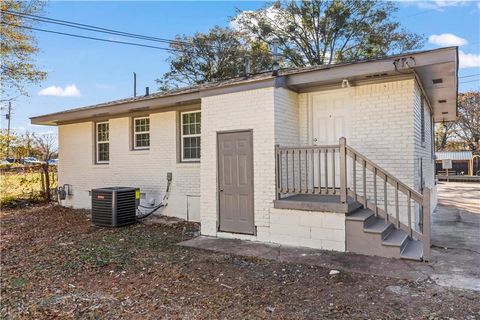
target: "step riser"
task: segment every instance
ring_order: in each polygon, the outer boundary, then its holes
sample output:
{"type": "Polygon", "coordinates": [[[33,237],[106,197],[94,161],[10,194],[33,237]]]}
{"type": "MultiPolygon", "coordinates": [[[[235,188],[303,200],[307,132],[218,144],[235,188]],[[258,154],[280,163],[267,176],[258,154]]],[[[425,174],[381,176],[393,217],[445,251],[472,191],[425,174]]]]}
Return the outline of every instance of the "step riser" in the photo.
{"type": "Polygon", "coordinates": [[[371,224],[376,218],[375,215],[370,216],[368,219],[367,219],[364,221],[363,226],[364,228],[371,224]]]}
{"type": "Polygon", "coordinates": [[[346,247],[347,251],[367,255],[420,261],[421,259],[417,253],[421,251],[418,247],[419,242],[412,240],[410,236],[404,234],[398,231],[391,222],[383,228],[382,223],[387,224],[384,219],[374,215],[373,211],[369,209],[364,209],[362,205],[353,203],[349,203],[349,212],[346,219],[346,247]]]}
{"type": "Polygon", "coordinates": [[[399,247],[387,246],[383,245],[381,235],[380,233],[368,233],[363,231],[363,224],[356,221],[347,221],[346,226],[347,240],[346,238],[347,251],[362,254],[374,256],[380,256],[392,258],[400,258],[400,252],[399,247]]]}
{"type": "Polygon", "coordinates": [[[386,238],[394,229],[393,225],[390,224],[388,228],[384,231],[382,232],[381,237],[382,240],[386,238]]]}

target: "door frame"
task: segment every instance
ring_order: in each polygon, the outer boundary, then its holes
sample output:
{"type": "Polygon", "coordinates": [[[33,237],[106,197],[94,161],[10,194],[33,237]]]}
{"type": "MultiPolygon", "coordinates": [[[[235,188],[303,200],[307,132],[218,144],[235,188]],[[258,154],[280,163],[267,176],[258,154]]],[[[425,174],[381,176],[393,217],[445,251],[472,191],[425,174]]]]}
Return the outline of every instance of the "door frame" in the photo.
{"type": "MultiPolygon", "coordinates": [[[[331,89],[322,91],[312,92],[308,93],[307,106],[307,138],[308,140],[307,145],[313,145],[314,130],[313,117],[313,98],[316,96],[325,96],[337,94],[342,95],[347,99],[347,107],[349,108],[353,106],[354,100],[354,93],[352,88],[341,88],[337,89],[331,89]]],[[[350,119],[348,119],[348,125],[351,125],[350,119]]],[[[349,132],[348,132],[351,136],[350,128],[348,128],[349,132]]]]}
{"type": "Polygon", "coordinates": [[[254,152],[254,142],[253,129],[239,129],[237,130],[224,130],[216,132],[216,195],[216,207],[217,211],[216,218],[216,226],[217,232],[255,236],[257,235],[257,227],[255,221],[255,182],[254,152]],[[252,209],[254,220],[253,233],[246,233],[223,231],[220,228],[220,199],[219,176],[219,135],[223,134],[234,133],[241,133],[243,132],[249,132],[251,139],[252,169],[251,189],[252,187],[252,209]]]}

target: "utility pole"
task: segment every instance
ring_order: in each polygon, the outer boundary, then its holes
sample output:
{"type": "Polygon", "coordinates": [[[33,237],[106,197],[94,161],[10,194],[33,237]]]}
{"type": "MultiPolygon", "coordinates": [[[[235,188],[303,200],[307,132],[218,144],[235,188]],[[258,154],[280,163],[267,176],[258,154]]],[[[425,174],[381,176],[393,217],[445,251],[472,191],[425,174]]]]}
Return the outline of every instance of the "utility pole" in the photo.
{"type": "Polygon", "coordinates": [[[9,137],[10,133],[11,117],[11,101],[9,101],[8,104],[8,113],[6,115],[6,120],[8,121],[7,130],[7,134],[9,137]]]}
{"type": "Polygon", "coordinates": [[[10,137],[11,119],[11,101],[9,101],[8,104],[8,112],[5,116],[7,121],[7,142],[6,155],[8,158],[10,149],[9,150],[10,141],[10,137]]]}

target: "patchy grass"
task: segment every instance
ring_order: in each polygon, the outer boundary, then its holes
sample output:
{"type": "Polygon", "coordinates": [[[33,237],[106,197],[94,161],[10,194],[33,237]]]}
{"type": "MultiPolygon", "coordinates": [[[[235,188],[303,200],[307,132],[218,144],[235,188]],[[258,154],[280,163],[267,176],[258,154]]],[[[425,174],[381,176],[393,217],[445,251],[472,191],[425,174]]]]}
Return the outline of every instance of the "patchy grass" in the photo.
{"type": "MultiPolygon", "coordinates": [[[[14,206],[18,203],[27,201],[30,202],[37,202],[43,200],[42,196],[41,177],[41,173],[38,171],[26,171],[28,172],[10,173],[2,173],[0,181],[0,204],[3,206],[14,206]]],[[[57,187],[56,181],[51,180],[51,188],[53,189],[57,187]]]]}
{"type": "Polygon", "coordinates": [[[427,282],[414,282],[343,272],[336,276],[329,276],[329,270],[324,268],[227,255],[177,246],[178,242],[193,237],[198,230],[198,225],[182,222],[171,225],[151,225],[139,224],[117,229],[91,227],[87,211],[67,209],[53,206],[38,206],[25,209],[11,209],[3,213],[1,221],[1,318],[30,318],[41,319],[62,318],[143,319],[176,318],[202,319],[231,318],[268,318],[281,319],[304,318],[326,318],[349,319],[355,318],[398,319],[408,318],[439,319],[448,318],[475,319],[480,317],[479,294],[474,292],[451,290],[427,282]],[[408,294],[393,294],[387,287],[399,286],[408,294]]]}

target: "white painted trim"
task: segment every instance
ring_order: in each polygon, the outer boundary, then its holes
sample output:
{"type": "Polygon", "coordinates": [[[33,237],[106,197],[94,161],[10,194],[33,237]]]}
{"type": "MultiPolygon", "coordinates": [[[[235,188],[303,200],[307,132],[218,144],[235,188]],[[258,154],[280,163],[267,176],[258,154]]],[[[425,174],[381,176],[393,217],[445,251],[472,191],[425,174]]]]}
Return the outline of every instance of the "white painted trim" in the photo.
{"type": "MultiPolygon", "coordinates": [[[[107,124],[108,126],[108,136],[109,134],[110,126],[109,121],[103,121],[101,122],[96,122],[95,125],[94,140],[95,138],[95,163],[98,164],[107,164],[109,163],[109,159],[108,161],[100,161],[99,158],[99,144],[109,144],[109,137],[107,141],[103,141],[99,142],[98,139],[98,126],[101,124],[107,124]]],[[[109,153],[110,155],[110,150],[109,153]]]]}
{"type": "MultiPolygon", "coordinates": [[[[197,134],[192,134],[184,135],[183,132],[183,116],[184,114],[197,113],[201,113],[201,110],[192,110],[194,111],[190,111],[180,112],[180,145],[181,151],[180,149],[181,155],[181,161],[184,162],[199,162],[201,157],[197,158],[191,158],[185,159],[184,156],[184,149],[183,145],[184,137],[201,137],[201,132],[197,134]]],[[[202,130],[201,127],[201,121],[200,124],[200,131],[202,130]]],[[[201,153],[201,148],[200,151],[201,153]]]]}
{"type": "Polygon", "coordinates": [[[134,117],[132,118],[133,122],[132,128],[133,138],[133,150],[148,150],[150,147],[150,117],[148,116],[143,116],[141,117],[134,117]],[[149,146],[138,147],[136,144],[136,135],[139,134],[148,134],[149,136],[149,146]],[[147,119],[149,120],[148,127],[149,125],[149,130],[147,131],[136,132],[136,125],[135,121],[137,120],[141,120],[143,119],[147,119]]]}

